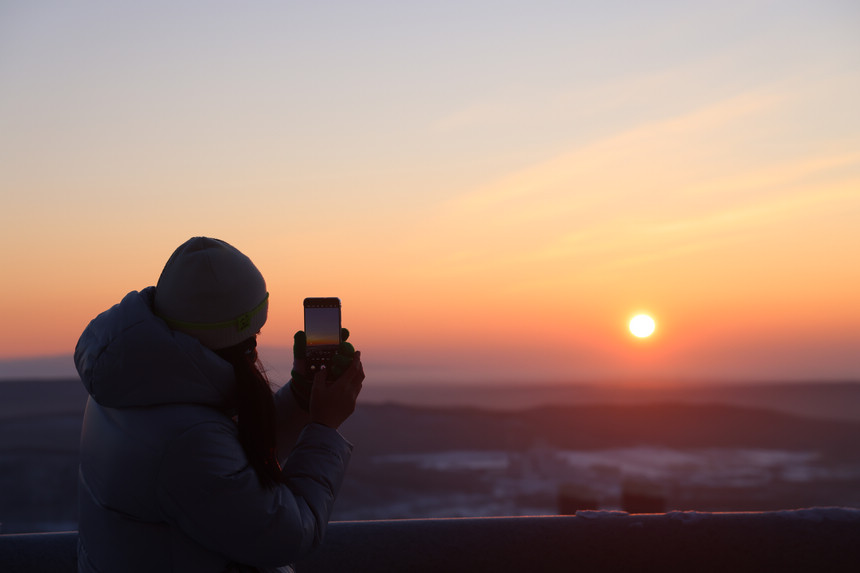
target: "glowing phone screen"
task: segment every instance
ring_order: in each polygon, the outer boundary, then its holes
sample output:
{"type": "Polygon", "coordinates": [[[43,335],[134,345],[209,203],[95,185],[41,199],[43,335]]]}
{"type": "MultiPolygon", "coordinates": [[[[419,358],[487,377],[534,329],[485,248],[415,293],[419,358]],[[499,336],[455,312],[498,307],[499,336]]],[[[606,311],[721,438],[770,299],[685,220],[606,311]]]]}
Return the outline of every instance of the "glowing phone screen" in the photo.
{"type": "Polygon", "coordinates": [[[332,345],[339,345],[341,322],[341,310],[337,307],[307,307],[305,310],[305,331],[307,338],[307,343],[309,346],[332,345]]]}

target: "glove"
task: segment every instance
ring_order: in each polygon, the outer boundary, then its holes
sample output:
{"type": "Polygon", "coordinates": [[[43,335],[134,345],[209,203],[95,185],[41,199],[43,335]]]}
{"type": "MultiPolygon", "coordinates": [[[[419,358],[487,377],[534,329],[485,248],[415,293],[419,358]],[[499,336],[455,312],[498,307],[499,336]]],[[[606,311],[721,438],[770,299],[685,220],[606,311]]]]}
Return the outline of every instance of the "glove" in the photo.
{"type": "MultiPolygon", "coordinates": [[[[307,344],[305,332],[301,330],[295,333],[293,350],[294,356],[294,362],[289,386],[300,407],[306,411],[310,411],[310,399],[313,380],[307,373],[306,358],[306,348],[307,344]]],[[[355,352],[353,345],[347,341],[350,332],[345,328],[341,328],[341,341],[328,369],[327,380],[331,381],[339,378],[351,363],[355,352]]]]}

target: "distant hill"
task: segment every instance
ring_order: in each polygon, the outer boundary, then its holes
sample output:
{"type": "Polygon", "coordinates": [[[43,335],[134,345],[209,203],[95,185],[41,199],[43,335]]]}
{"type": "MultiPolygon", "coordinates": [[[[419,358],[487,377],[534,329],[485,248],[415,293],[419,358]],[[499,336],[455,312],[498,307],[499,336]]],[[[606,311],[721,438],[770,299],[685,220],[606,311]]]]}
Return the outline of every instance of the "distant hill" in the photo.
{"type": "MultiPolygon", "coordinates": [[[[854,439],[860,435],[860,421],[825,419],[820,409],[826,404],[838,401],[844,406],[852,405],[860,392],[859,384],[808,385],[729,388],[721,395],[711,390],[692,390],[686,395],[678,391],[656,391],[652,394],[624,392],[592,391],[589,403],[569,405],[560,396],[552,407],[547,405],[507,410],[466,407],[428,407],[363,400],[353,417],[344,425],[344,432],[369,451],[382,453],[435,451],[465,448],[519,450],[540,442],[566,449],[590,449],[657,444],[669,447],[750,447],[795,450],[822,450],[851,454],[855,452],[854,439]],[[800,410],[802,404],[810,405],[811,416],[802,416],[786,410],[800,410]],[[783,397],[778,406],[766,408],[760,404],[783,397]],[[746,395],[753,406],[739,404],[746,395]]],[[[39,426],[39,421],[63,419],[79,424],[86,401],[86,393],[79,380],[37,380],[0,382],[0,422],[39,426]]]]}
{"type": "Polygon", "coordinates": [[[417,453],[457,450],[493,450],[520,451],[541,443],[561,449],[584,450],[654,445],[676,448],[730,447],[814,451],[860,460],[857,439],[860,435],[860,423],[811,419],[772,411],[732,406],[670,403],[641,405],[599,405],[542,407],[521,411],[498,412],[473,409],[438,409],[385,405],[363,405],[343,427],[343,431],[368,454],[417,453]]]}
{"type": "Polygon", "coordinates": [[[756,408],[825,419],[860,421],[860,382],[811,381],[807,382],[771,382],[722,384],[686,383],[604,383],[554,384],[486,385],[473,384],[377,385],[367,382],[361,396],[363,403],[394,403],[416,406],[449,407],[467,406],[490,410],[520,410],[549,405],[635,405],[659,403],[717,404],[756,408]]]}

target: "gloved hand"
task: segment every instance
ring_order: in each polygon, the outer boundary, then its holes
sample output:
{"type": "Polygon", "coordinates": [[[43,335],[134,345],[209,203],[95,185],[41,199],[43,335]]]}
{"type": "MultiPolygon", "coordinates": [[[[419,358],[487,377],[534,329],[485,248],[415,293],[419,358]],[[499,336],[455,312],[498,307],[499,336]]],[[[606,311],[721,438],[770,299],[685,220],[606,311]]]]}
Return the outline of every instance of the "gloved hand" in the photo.
{"type": "MultiPolygon", "coordinates": [[[[306,351],[307,342],[305,332],[300,330],[295,333],[293,350],[294,356],[294,362],[291,374],[290,388],[302,410],[309,411],[310,405],[311,389],[313,385],[313,378],[307,370],[306,351]]],[[[355,350],[352,344],[348,342],[349,332],[346,328],[341,328],[341,342],[332,360],[326,380],[335,380],[340,377],[352,362],[355,350]]]]}

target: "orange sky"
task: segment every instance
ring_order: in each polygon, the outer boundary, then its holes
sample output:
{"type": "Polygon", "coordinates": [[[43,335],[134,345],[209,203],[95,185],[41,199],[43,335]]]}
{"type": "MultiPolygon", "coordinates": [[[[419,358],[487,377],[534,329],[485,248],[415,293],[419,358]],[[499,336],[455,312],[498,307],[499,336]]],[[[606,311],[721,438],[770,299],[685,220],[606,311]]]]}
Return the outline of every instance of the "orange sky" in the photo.
{"type": "Polygon", "coordinates": [[[194,234],[221,237],[250,255],[267,278],[272,304],[261,345],[287,347],[300,323],[304,296],[340,296],[353,340],[386,384],[417,380],[776,379],[860,378],[860,264],[860,113],[859,9],[839,1],[787,6],[776,2],[730,2],[714,7],[616,2],[601,6],[496,7],[472,1],[454,5],[393,7],[372,3],[359,12],[348,3],[211,12],[202,5],[111,8],[86,1],[73,10],[58,2],[41,11],[18,1],[0,7],[0,71],[7,79],[0,102],[0,162],[2,268],[0,360],[70,353],[86,322],[130,291],[153,284],[172,249],[194,234]],[[655,336],[642,340],[630,336],[626,323],[641,311],[657,320],[655,336]]]}

